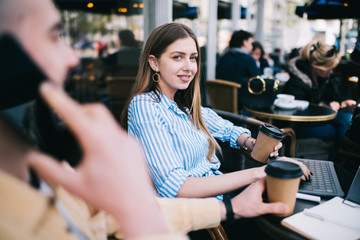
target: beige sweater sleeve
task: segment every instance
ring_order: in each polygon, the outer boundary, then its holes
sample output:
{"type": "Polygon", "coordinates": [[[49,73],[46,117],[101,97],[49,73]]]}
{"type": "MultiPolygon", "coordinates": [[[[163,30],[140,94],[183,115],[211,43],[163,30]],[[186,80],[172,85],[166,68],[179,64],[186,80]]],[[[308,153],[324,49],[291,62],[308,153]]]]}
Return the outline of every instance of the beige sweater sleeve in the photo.
{"type": "MultiPolygon", "coordinates": [[[[174,233],[186,233],[197,230],[210,228],[218,226],[221,220],[219,201],[214,198],[198,199],[193,199],[177,198],[173,199],[165,198],[158,198],[157,196],[156,200],[168,224],[170,231],[174,233]]],[[[118,239],[122,239],[121,229],[113,218],[108,214],[107,219],[108,233],[116,233],[115,235],[118,239]]],[[[182,239],[180,235],[173,235],[170,239],[182,239]]]]}
{"type": "Polygon", "coordinates": [[[162,198],[157,198],[156,200],[160,208],[167,220],[169,224],[171,231],[176,232],[187,232],[219,226],[221,220],[219,202],[215,198],[197,199],[175,198],[176,199],[162,198]]]}

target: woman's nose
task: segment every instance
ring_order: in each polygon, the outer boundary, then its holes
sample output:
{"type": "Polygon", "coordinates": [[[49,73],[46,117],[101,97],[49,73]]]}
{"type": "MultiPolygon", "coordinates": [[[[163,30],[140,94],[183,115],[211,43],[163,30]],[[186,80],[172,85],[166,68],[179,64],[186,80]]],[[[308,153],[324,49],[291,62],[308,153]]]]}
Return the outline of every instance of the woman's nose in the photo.
{"type": "Polygon", "coordinates": [[[186,59],[184,62],[183,69],[184,71],[188,71],[192,70],[194,64],[192,63],[190,59],[186,59]]]}

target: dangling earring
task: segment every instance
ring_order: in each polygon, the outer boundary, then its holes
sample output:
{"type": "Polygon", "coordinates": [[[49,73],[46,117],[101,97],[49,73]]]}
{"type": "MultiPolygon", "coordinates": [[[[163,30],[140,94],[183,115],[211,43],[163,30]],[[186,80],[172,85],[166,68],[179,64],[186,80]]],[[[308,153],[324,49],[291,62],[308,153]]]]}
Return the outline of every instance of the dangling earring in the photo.
{"type": "Polygon", "coordinates": [[[160,76],[158,72],[158,70],[156,70],[154,74],[152,76],[152,80],[156,83],[158,83],[160,78],[160,76]]]}

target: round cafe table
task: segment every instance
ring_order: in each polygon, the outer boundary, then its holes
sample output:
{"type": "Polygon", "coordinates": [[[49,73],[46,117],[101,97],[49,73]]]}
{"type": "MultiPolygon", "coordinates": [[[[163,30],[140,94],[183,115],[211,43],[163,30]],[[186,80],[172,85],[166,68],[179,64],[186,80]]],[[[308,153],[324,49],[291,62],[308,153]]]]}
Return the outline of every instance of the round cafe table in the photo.
{"type": "Polygon", "coordinates": [[[329,108],[313,104],[309,104],[309,106],[305,109],[297,109],[299,108],[291,109],[284,109],[273,106],[267,108],[245,107],[244,106],[244,110],[249,114],[254,117],[262,120],[271,124],[273,124],[273,120],[284,122],[288,125],[300,124],[304,123],[309,124],[320,124],[331,120],[335,118],[337,113],[333,110],[329,108]]]}

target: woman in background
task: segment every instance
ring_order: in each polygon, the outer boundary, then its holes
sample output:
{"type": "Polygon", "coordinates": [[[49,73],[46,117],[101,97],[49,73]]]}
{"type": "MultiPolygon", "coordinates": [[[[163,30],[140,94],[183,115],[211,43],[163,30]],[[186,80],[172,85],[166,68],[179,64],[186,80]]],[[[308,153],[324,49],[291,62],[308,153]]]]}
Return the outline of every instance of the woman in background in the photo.
{"type": "Polygon", "coordinates": [[[343,98],[339,89],[339,85],[331,75],[334,68],[339,64],[339,56],[336,50],[335,46],[330,46],[324,43],[318,41],[306,45],[300,52],[300,56],[290,60],[288,68],[291,77],[285,86],[284,92],[290,94],[294,95],[296,99],[309,101],[311,103],[326,106],[338,112],[336,118],[327,124],[313,127],[299,127],[295,129],[298,138],[310,138],[312,137],[335,141],[334,146],[330,154],[330,160],[334,160],[336,156],[338,147],[340,146],[351,119],[352,114],[350,113],[339,111],[341,108],[357,104],[354,100],[343,98]]]}
{"type": "Polygon", "coordinates": [[[259,42],[253,42],[252,45],[253,47],[251,52],[251,56],[255,59],[257,66],[259,69],[261,74],[264,74],[264,68],[269,67],[270,67],[270,65],[268,59],[265,58],[265,52],[261,43],[259,42]]]}

